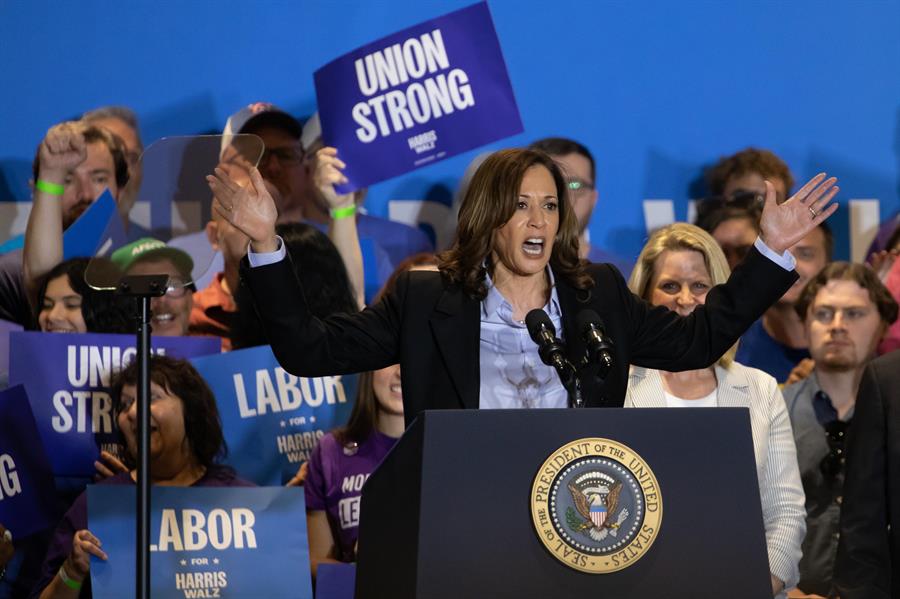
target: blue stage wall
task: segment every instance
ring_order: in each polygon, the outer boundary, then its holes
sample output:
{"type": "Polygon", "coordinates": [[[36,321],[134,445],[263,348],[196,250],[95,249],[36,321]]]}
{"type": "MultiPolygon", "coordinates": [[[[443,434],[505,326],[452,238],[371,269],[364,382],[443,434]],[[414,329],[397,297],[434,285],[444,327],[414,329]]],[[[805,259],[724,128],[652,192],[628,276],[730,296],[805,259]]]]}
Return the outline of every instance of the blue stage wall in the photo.
{"type": "MultiPolygon", "coordinates": [[[[590,229],[593,241],[628,257],[638,253],[649,225],[685,216],[702,168],[723,155],[752,144],[770,148],[787,160],[799,181],[825,169],[841,177],[841,210],[834,221],[839,257],[849,256],[852,226],[856,252],[867,243],[873,222],[900,209],[900,5],[897,1],[601,2],[493,0],[491,8],[525,126],[524,134],[493,145],[499,148],[550,135],[570,136],[586,143],[596,155],[601,198],[590,229]]],[[[472,3],[458,0],[332,1],[96,1],[0,0],[0,204],[6,207],[0,235],[25,226],[21,216],[13,222],[10,202],[28,202],[29,165],[36,145],[51,124],[102,104],[121,103],[137,109],[146,144],[163,136],[220,131],[229,113],[256,100],[269,100],[300,116],[315,110],[312,70],[350,49],[407,26],[472,3]]],[[[400,215],[413,212],[404,201],[425,200],[448,204],[459,177],[476,151],[372,187],[367,204],[372,213],[400,215]]],[[[444,211],[432,205],[424,219],[435,221],[444,211]]]]}

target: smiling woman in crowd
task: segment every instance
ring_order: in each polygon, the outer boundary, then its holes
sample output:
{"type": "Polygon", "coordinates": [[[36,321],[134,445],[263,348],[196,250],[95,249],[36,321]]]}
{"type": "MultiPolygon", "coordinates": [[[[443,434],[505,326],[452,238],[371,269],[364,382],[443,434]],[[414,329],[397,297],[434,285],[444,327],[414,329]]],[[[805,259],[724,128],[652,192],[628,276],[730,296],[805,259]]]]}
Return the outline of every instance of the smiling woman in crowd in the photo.
{"type": "MultiPolygon", "coordinates": [[[[216,487],[253,485],[236,477],[230,468],[218,464],[227,452],[215,397],[205,381],[188,361],[153,355],[150,362],[151,386],[150,425],[150,457],[152,484],[163,486],[209,486],[216,487]]],[[[90,597],[89,567],[91,555],[101,559],[107,559],[99,541],[87,528],[88,519],[86,493],[82,493],[65,515],[55,531],[42,570],[42,579],[33,593],[43,599],[58,598],[90,597]]],[[[130,461],[134,461],[137,451],[137,431],[136,388],[139,373],[136,361],[129,364],[113,381],[112,394],[118,425],[125,439],[130,461]]],[[[99,484],[132,485],[136,480],[136,470],[132,469],[103,480],[99,484]]]]}
{"type": "Polygon", "coordinates": [[[41,331],[64,333],[130,333],[135,329],[130,311],[131,305],[127,298],[115,294],[109,291],[99,291],[91,288],[85,281],[85,273],[90,262],[90,258],[74,258],[60,263],[45,275],[39,284],[35,319],[41,331]]]}

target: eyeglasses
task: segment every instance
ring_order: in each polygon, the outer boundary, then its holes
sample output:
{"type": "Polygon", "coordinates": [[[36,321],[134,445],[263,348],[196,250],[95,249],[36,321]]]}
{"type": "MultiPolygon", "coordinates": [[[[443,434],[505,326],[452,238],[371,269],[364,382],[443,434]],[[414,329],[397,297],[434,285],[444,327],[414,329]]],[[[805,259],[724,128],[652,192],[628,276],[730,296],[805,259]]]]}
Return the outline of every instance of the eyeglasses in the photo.
{"type": "Polygon", "coordinates": [[[187,292],[191,285],[191,283],[177,277],[169,277],[165,296],[175,299],[183,297],[187,292]]]}
{"type": "Polygon", "coordinates": [[[263,152],[260,164],[266,164],[270,157],[274,157],[281,165],[295,165],[300,163],[303,159],[304,155],[302,150],[297,147],[289,147],[267,148],[263,152]]]}
{"type": "Polygon", "coordinates": [[[568,180],[566,184],[569,191],[573,193],[577,193],[586,192],[593,189],[594,185],[590,183],[576,179],[568,180]]]}
{"type": "Polygon", "coordinates": [[[833,479],[842,472],[845,460],[845,439],[849,423],[846,421],[834,420],[824,425],[827,443],[829,448],[829,453],[824,457],[820,463],[820,468],[823,474],[827,477],[833,479]]]}

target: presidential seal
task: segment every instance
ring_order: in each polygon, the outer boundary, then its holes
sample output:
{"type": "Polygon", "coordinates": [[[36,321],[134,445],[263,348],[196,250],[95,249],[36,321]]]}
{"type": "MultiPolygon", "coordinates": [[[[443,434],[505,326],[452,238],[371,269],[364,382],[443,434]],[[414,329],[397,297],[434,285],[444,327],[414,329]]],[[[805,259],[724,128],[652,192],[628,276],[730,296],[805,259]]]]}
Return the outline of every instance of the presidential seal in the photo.
{"type": "Polygon", "coordinates": [[[536,532],[547,549],[558,559],[569,567],[588,573],[609,573],[629,567],[646,553],[658,535],[662,517],[662,498],[656,477],[645,461],[630,448],[613,440],[601,438],[583,438],[566,444],[550,455],[540,468],[534,481],[531,493],[531,512],[536,532]]]}

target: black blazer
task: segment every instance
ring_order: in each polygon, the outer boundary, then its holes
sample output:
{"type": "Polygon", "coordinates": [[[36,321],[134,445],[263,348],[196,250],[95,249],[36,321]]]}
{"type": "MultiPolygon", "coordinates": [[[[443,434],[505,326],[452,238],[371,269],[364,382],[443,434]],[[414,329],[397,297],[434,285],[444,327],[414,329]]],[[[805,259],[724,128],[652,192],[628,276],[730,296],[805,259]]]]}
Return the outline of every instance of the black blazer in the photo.
{"type": "MultiPolygon", "coordinates": [[[[438,272],[407,272],[399,278],[395,291],[378,304],[352,315],[336,315],[323,320],[310,316],[302,290],[288,260],[251,269],[245,257],[241,275],[249,287],[269,341],[282,368],[295,375],[308,377],[361,372],[400,363],[406,423],[425,409],[479,408],[480,382],[479,363],[480,302],[464,294],[458,287],[446,284],[438,272]]],[[[702,368],[714,363],[764,311],[786,291],[797,278],[753,249],[725,284],[711,289],[705,304],[685,319],[662,307],[653,308],[630,292],[620,273],[610,264],[592,264],[587,269],[597,284],[589,291],[576,290],[556,275],[557,291],[562,313],[563,334],[572,363],[584,356],[585,346],[575,325],[577,312],[590,307],[604,319],[608,335],[614,341],[614,366],[603,384],[589,379],[582,385],[586,404],[591,407],[622,407],[630,364],[672,371],[702,368]]]]}
{"type": "Polygon", "coordinates": [[[848,441],[838,551],[835,568],[835,587],[842,599],[900,598],[900,390],[900,352],[896,351],[872,361],[867,367],[860,384],[848,441]]]}

